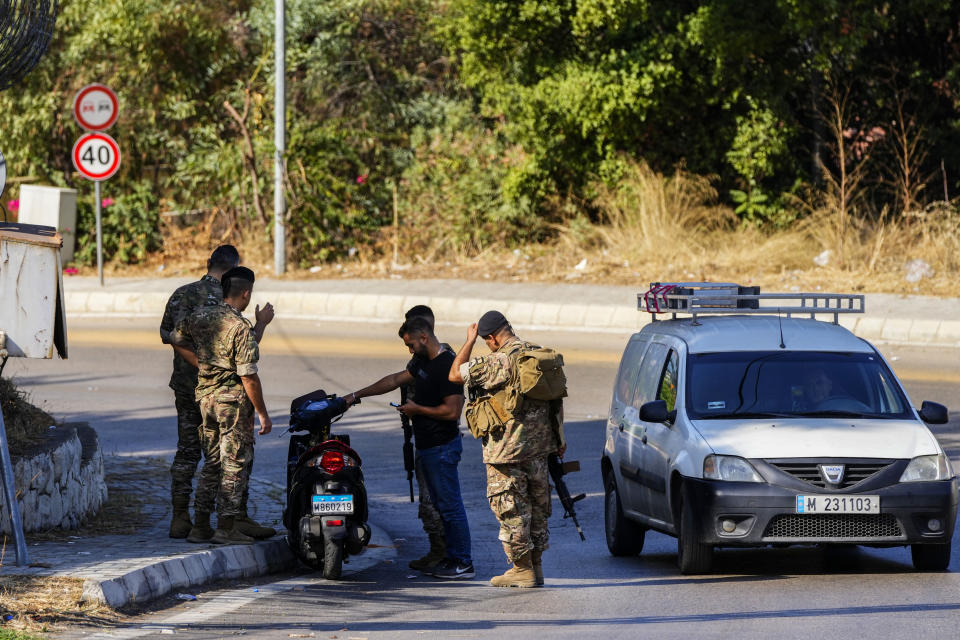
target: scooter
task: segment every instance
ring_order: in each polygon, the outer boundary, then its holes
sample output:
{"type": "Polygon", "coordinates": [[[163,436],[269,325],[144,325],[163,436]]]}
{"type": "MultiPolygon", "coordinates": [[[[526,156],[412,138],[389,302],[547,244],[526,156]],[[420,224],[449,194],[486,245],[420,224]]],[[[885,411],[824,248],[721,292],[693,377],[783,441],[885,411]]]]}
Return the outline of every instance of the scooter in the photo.
{"type": "Polygon", "coordinates": [[[331,424],[340,418],[349,407],[344,399],[319,390],[292,400],[289,431],[307,433],[291,436],[288,450],[287,477],[287,501],[283,517],[289,546],[301,562],[314,569],[321,570],[324,578],[333,580],[341,578],[343,565],[349,556],[362,553],[370,540],[371,530],[367,523],[368,505],[360,457],[351,447],[349,435],[330,435],[331,424]]]}

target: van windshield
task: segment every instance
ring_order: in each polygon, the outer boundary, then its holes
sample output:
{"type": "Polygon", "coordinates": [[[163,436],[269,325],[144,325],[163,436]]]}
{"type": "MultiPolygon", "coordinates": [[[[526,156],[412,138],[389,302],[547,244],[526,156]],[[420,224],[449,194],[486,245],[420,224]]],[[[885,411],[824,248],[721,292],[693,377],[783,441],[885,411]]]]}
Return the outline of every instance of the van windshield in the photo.
{"type": "Polygon", "coordinates": [[[687,366],[687,413],[694,419],[834,417],[906,419],[912,416],[908,403],[893,375],[878,355],[866,353],[787,352],[727,352],[689,355],[687,366]]]}

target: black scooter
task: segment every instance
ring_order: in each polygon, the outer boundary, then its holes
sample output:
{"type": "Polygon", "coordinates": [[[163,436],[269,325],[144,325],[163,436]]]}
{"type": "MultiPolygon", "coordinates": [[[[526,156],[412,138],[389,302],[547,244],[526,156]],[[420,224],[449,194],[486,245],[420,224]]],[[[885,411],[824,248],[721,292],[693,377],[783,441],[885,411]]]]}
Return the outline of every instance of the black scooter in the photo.
{"type": "Polygon", "coordinates": [[[290,431],[307,431],[301,435],[292,435],[289,444],[287,470],[287,502],[283,517],[288,543],[296,556],[305,564],[321,571],[325,579],[339,579],[348,556],[362,553],[370,540],[371,530],[367,524],[368,506],[360,456],[350,446],[349,435],[330,435],[330,426],[346,412],[348,407],[344,399],[319,390],[293,400],[291,406],[290,431]]]}

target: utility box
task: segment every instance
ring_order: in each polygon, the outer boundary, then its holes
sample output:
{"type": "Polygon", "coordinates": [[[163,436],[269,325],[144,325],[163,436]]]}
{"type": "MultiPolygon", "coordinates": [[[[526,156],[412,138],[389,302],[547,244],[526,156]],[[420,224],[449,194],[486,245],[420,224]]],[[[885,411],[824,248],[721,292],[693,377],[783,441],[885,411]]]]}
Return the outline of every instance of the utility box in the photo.
{"type": "Polygon", "coordinates": [[[53,227],[13,223],[0,223],[0,330],[6,335],[6,350],[10,357],[52,358],[55,350],[63,358],[67,358],[67,341],[61,255],[61,236],[53,227]]]}
{"type": "Polygon", "coordinates": [[[63,263],[72,262],[76,243],[77,193],[75,189],[62,188],[50,186],[21,185],[19,195],[18,221],[25,224],[49,226],[55,228],[61,235],[63,242],[60,252],[63,263]]]}

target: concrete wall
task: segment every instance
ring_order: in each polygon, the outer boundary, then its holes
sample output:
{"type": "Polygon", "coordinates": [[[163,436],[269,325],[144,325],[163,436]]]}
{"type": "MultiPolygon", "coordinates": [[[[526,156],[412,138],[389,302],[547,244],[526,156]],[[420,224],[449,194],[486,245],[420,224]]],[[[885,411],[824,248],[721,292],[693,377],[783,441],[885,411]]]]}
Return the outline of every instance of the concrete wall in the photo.
{"type": "MultiPolygon", "coordinates": [[[[15,484],[25,531],[43,531],[55,528],[75,529],[100,510],[107,497],[107,488],[104,476],[103,458],[96,432],[86,424],[73,424],[50,430],[44,443],[30,454],[14,460],[15,484]]],[[[0,494],[0,532],[10,534],[10,520],[5,497],[0,494]]]]}

